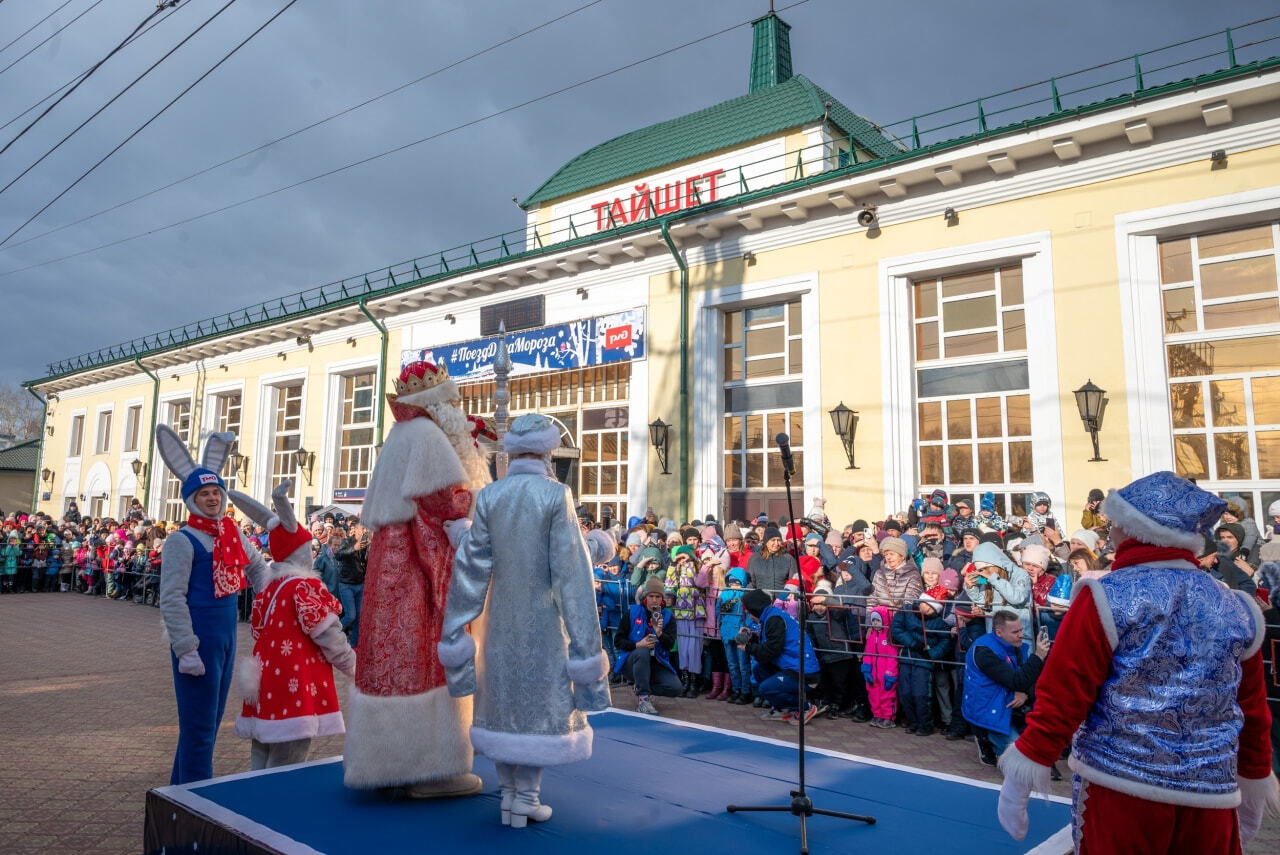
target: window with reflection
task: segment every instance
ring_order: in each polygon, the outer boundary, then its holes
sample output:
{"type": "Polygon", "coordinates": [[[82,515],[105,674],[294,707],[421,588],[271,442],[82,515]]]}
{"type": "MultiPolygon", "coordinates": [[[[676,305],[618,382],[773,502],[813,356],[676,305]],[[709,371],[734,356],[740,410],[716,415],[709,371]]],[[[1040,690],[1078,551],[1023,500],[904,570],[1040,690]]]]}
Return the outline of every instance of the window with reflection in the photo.
{"type": "Polygon", "coordinates": [[[341,377],[342,396],[336,489],[361,489],[367,487],[374,460],[374,444],[376,424],[376,375],[373,371],[341,377]]]}
{"type": "Polygon", "coordinates": [[[918,492],[923,495],[940,486],[954,496],[973,497],[988,491],[995,492],[1000,513],[1024,511],[1024,495],[1034,483],[1031,441],[1030,398],[1022,264],[1016,263],[913,281],[912,328],[915,363],[916,431],[918,447],[918,492]]]}
{"type": "Polygon", "coordinates": [[[723,480],[725,506],[721,509],[726,518],[745,518],[767,508],[784,496],[785,487],[780,452],[775,440],[778,433],[788,433],[796,470],[790,479],[793,487],[803,486],[803,441],[801,375],[803,367],[801,301],[794,301],[731,310],[724,313],[724,367],[723,480]]]}
{"type": "Polygon", "coordinates": [[[1277,278],[1277,248],[1280,244],[1280,223],[1269,223],[1159,241],[1158,254],[1175,462],[1178,473],[1217,491],[1237,495],[1251,510],[1264,505],[1263,499],[1280,489],[1280,282],[1277,278]]]}

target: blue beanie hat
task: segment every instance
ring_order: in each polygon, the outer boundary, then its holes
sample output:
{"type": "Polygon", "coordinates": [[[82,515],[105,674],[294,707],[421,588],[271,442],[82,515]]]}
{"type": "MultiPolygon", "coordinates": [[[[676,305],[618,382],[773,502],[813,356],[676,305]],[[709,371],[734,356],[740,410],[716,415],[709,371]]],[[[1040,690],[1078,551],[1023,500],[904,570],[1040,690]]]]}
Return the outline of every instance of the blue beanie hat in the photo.
{"type": "Polygon", "coordinates": [[[222,478],[215,472],[206,468],[196,468],[182,482],[181,494],[184,501],[201,488],[210,485],[216,485],[225,492],[226,486],[222,478]]]}

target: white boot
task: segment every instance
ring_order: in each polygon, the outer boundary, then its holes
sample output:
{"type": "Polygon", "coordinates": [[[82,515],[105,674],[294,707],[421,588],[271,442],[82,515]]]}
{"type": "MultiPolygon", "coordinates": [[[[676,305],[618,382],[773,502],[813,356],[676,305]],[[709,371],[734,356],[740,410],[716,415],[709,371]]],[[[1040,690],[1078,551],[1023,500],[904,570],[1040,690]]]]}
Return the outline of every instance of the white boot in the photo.
{"type": "Polygon", "coordinates": [[[542,822],[547,821],[552,815],[551,807],[540,803],[539,798],[540,785],[543,769],[539,767],[525,766],[516,766],[515,779],[516,793],[511,812],[511,828],[524,828],[527,821],[542,822]]]}
{"type": "Polygon", "coordinates": [[[512,821],[511,811],[516,791],[515,777],[517,768],[514,764],[495,763],[500,788],[501,802],[501,823],[505,826],[511,825],[512,821]]]}

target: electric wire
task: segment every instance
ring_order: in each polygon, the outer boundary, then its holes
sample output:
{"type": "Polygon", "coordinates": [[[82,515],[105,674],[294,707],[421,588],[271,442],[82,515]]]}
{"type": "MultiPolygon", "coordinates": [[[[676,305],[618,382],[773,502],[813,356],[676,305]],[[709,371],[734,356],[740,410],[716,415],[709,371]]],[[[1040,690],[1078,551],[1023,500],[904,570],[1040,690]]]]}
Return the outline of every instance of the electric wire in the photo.
{"type": "Polygon", "coordinates": [[[70,20],[50,34],[48,36],[12,62],[0,70],[0,76],[16,65],[73,24],[90,11],[91,11],[103,2],[103,0],[96,0],[92,4],[70,20]]]}
{"type": "MultiPolygon", "coordinates": [[[[86,74],[91,69],[85,69],[48,93],[11,118],[0,125],[0,130],[3,130],[19,120],[29,113],[38,108],[47,101],[56,96],[86,74]]],[[[151,31],[168,19],[177,9],[173,8],[162,18],[157,20],[140,32],[131,37],[130,43],[137,40],[151,31]]]]}
{"type": "Polygon", "coordinates": [[[2,47],[0,47],[0,53],[2,53],[14,44],[19,41],[63,8],[71,3],[73,0],[64,0],[64,2],[46,15],[26,30],[2,47]]]}
{"type": "Polygon", "coordinates": [[[83,223],[174,187],[309,131],[370,105],[387,97],[493,51],[596,5],[605,0],[592,0],[587,3],[517,34],[477,51],[373,97],[345,108],[336,113],[233,156],[93,213],[21,240],[0,247],[0,251],[13,249],[63,230],[83,223]]]}
{"type": "Polygon", "coordinates": [[[54,145],[1,188],[0,196],[53,153],[134,86],[230,7],[237,0],[228,0],[228,2],[207,19],[203,23],[157,60],[119,92],[73,129],[54,145]]]}
{"type": "Polygon", "coordinates": [[[0,149],[0,155],[4,154],[14,143],[29,131],[71,94],[113,56],[121,50],[154,18],[168,8],[176,7],[179,0],[170,0],[170,2],[160,4],[123,40],[87,71],[81,75],[77,81],[25,127],[20,131],[0,149]]]}
{"type": "MultiPolygon", "coordinates": [[[[297,2],[297,0],[290,0],[284,6],[193,82],[127,137],[46,204],[0,242],[1,247],[98,168],[103,163],[128,143],[200,83],[297,2]]],[[[228,0],[228,6],[236,0],[228,0]]]]}
{"type": "MultiPolygon", "coordinates": [[[[745,26],[749,26],[751,22],[741,22],[632,62],[443,130],[419,139],[265,192],[214,208],[171,223],[51,259],[0,273],[1,278],[95,252],[175,228],[288,191],[448,135],[609,77],[704,42],[745,26]]],[[[810,2],[810,0],[798,0],[775,11],[785,11],[810,2]]],[[[2,248],[9,238],[0,243],[2,248]]]]}

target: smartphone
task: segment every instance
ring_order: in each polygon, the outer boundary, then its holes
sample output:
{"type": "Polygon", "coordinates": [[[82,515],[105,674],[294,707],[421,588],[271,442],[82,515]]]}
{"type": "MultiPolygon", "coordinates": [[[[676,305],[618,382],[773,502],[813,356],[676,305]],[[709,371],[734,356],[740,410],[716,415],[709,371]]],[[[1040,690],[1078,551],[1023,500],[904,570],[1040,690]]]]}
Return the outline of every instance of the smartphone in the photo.
{"type": "Polygon", "coordinates": [[[868,527],[863,530],[864,537],[869,540],[874,539],[875,533],[875,529],[871,527],[868,527]]]}
{"type": "Polygon", "coordinates": [[[1041,626],[1038,632],[1038,640],[1048,641],[1049,635],[1047,627],[1041,626]]]}

